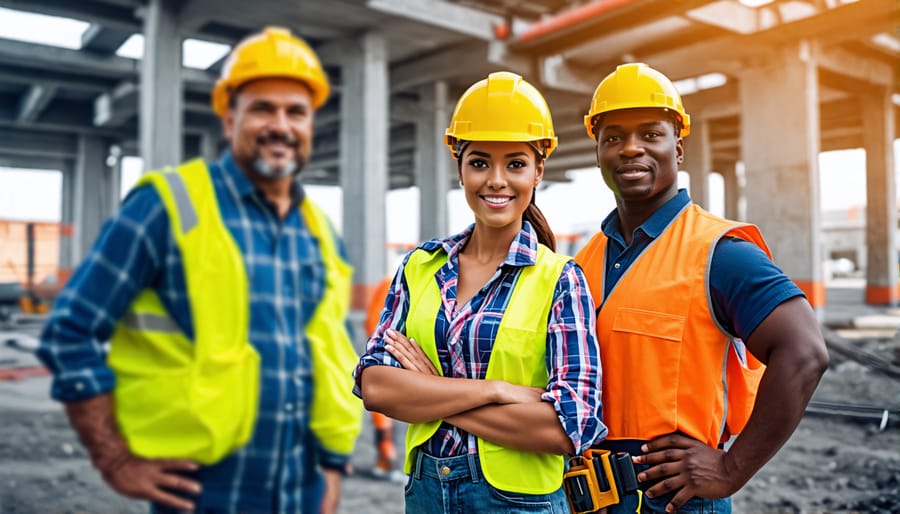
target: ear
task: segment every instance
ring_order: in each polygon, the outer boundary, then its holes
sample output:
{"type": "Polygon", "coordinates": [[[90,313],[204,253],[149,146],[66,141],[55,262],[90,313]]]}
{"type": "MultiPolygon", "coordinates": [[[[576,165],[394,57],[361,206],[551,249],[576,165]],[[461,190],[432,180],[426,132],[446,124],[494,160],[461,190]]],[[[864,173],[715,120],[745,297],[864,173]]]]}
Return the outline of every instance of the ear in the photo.
{"type": "Polygon", "coordinates": [[[225,139],[229,141],[232,137],[234,129],[234,108],[229,107],[225,115],[222,119],[223,133],[225,139]]]}
{"type": "Polygon", "coordinates": [[[680,164],[684,161],[684,141],[682,137],[677,137],[675,145],[676,159],[677,163],[680,164]]]}
{"type": "Polygon", "coordinates": [[[538,187],[543,178],[544,173],[544,169],[545,159],[541,159],[536,163],[535,173],[535,177],[534,188],[538,187]]]}

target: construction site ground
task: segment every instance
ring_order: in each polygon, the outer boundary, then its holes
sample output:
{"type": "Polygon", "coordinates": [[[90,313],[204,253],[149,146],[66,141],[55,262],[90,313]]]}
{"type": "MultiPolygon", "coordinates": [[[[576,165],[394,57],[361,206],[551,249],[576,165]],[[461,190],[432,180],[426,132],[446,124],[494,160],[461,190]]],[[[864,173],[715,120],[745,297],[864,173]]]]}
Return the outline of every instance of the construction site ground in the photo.
{"type": "MultiPolygon", "coordinates": [[[[900,364],[900,341],[894,336],[900,323],[900,310],[871,308],[862,304],[862,289],[856,282],[828,287],[828,305],[823,317],[832,339],[836,338],[871,357],[876,366],[832,352],[832,363],[814,397],[814,401],[872,405],[888,410],[886,421],[875,417],[865,419],[834,412],[826,414],[808,413],[784,448],[733,498],[735,513],[900,513],[900,378],[889,376],[900,364]],[[879,363],[887,365],[889,372],[877,371],[879,363]]],[[[48,399],[49,379],[28,350],[41,325],[25,323],[14,331],[0,331],[0,514],[39,514],[148,513],[147,504],[120,497],[107,488],[92,467],[58,404],[48,399]]],[[[341,514],[391,514],[403,512],[402,485],[374,478],[372,471],[375,455],[373,431],[368,419],[353,458],[355,472],[345,480],[340,510],[341,514]]],[[[395,438],[402,445],[402,426],[395,438]]]]}

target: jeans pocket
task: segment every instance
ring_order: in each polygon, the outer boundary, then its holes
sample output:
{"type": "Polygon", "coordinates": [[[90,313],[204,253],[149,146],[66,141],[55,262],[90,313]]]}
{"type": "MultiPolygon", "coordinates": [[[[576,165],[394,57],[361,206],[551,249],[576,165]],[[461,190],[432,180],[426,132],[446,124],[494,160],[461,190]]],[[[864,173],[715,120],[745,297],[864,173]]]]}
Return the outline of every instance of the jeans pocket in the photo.
{"type": "Polygon", "coordinates": [[[488,484],[491,495],[494,499],[505,505],[518,507],[528,512],[532,511],[541,512],[553,512],[552,507],[552,495],[534,495],[500,490],[488,484]]]}
{"type": "Polygon", "coordinates": [[[407,480],[405,485],[404,486],[404,495],[407,496],[411,493],[415,479],[413,473],[409,473],[411,474],[407,475],[407,480]]]}

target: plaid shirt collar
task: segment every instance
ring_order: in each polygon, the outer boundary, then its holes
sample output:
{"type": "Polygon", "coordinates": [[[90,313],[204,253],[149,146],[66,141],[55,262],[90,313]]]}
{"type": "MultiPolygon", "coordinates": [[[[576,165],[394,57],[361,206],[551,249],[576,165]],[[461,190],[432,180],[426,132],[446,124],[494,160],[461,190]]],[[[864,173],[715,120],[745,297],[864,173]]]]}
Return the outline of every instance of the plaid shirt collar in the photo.
{"type": "MultiPolygon", "coordinates": [[[[537,256],[538,240],[536,233],[528,221],[524,221],[523,226],[510,245],[507,255],[502,265],[507,266],[521,267],[535,265],[537,256]]],[[[452,269],[457,266],[459,252],[463,249],[473,233],[475,225],[473,223],[463,231],[442,240],[433,240],[423,244],[422,248],[428,251],[433,251],[440,247],[448,254],[448,260],[452,269]]]]}

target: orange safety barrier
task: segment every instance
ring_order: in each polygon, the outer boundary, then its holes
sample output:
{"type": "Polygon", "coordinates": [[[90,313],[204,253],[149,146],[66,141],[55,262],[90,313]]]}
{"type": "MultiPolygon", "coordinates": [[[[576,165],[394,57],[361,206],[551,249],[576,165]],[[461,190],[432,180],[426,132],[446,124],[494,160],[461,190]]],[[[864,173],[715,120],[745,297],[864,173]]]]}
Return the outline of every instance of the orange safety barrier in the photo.
{"type": "Polygon", "coordinates": [[[810,304],[814,308],[824,307],[826,304],[826,293],[824,281],[794,280],[795,283],[806,296],[810,304]]]}

